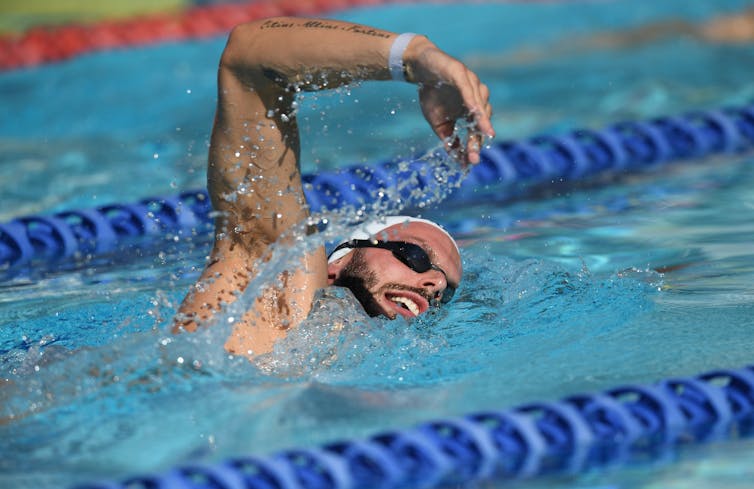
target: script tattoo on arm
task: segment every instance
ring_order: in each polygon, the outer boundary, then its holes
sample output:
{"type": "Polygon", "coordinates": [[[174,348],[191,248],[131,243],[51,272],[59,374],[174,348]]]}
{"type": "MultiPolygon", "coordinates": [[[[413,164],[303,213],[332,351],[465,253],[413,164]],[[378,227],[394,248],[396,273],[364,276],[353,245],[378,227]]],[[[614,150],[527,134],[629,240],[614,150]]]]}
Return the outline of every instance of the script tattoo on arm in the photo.
{"type": "Polygon", "coordinates": [[[267,20],[259,27],[262,29],[280,29],[303,28],[326,30],[338,30],[368,36],[383,38],[389,38],[390,34],[379,30],[364,26],[358,25],[342,25],[319,20],[295,20],[289,21],[271,20],[267,20]]]}

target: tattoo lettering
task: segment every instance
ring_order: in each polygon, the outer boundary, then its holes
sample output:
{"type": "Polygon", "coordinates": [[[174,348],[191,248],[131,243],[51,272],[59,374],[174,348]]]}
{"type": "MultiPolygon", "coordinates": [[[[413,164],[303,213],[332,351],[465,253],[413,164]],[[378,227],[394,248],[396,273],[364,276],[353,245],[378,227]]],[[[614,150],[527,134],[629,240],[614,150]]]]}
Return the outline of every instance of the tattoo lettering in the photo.
{"type": "Polygon", "coordinates": [[[383,38],[389,38],[390,36],[389,34],[370,28],[358,25],[353,25],[343,29],[355,33],[366,35],[383,38]]]}
{"type": "Polygon", "coordinates": [[[287,29],[299,27],[324,30],[339,30],[352,33],[369,36],[383,38],[389,38],[391,34],[379,30],[359,25],[341,25],[319,20],[313,20],[301,22],[291,21],[265,20],[259,28],[264,29],[276,28],[274,29],[287,29]]]}
{"type": "Polygon", "coordinates": [[[284,22],[272,20],[266,20],[261,26],[262,29],[267,28],[288,28],[295,27],[298,25],[293,22],[284,22]]]}
{"type": "Polygon", "coordinates": [[[340,27],[334,24],[325,23],[327,22],[312,20],[314,21],[308,21],[303,24],[303,27],[310,28],[314,28],[332,30],[336,30],[340,27]]]}

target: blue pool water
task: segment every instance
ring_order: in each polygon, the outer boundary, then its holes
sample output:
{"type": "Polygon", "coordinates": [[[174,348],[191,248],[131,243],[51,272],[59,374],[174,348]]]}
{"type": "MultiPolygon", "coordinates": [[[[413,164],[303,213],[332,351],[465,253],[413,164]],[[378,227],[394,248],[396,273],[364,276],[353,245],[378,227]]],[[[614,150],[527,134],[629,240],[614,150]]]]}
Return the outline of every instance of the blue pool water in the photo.
{"type": "MultiPolygon", "coordinates": [[[[159,242],[151,247],[65,271],[44,270],[0,284],[0,367],[11,383],[0,390],[0,487],[61,487],[73,482],[161,470],[189,460],[212,460],[243,453],[261,453],[408,426],[427,419],[528,402],[751,363],[754,304],[754,173],[751,155],[736,155],[507,198],[515,189],[501,189],[500,199],[442,206],[424,213],[456,231],[462,247],[467,276],[452,305],[413,322],[355,320],[334,334],[328,320],[316,318],[290,338],[279,353],[258,366],[222,353],[222,327],[197,335],[170,336],[167,327],[175,308],[201,268],[211,238],[159,242]]],[[[673,0],[658,5],[624,1],[586,3],[409,5],[346,11],[338,17],[400,31],[427,32],[439,45],[471,65],[491,87],[498,137],[511,138],[697,109],[748,103],[754,93],[751,46],[708,43],[670,35],[642,44],[601,47],[571,41],[681,18],[693,23],[742,8],[748,1],[695,4],[673,0]]],[[[0,98],[9,115],[0,120],[0,218],[129,201],[203,186],[207,141],[214,108],[215,68],[224,39],[88,55],[63,64],[0,74],[0,98]]],[[[300,116],[306,173],[411,154],[435,144],[416,108],[412,88],[375,83],[303,100],[300,116]]],[[[754,455],[751,439],[694,448],[655,463],[528,484],[534,487],[719,487],[745,487],[751,477],[754,455]]],[[[346,299],[335,297],[329,302],[356,317],[346,299]]]]}

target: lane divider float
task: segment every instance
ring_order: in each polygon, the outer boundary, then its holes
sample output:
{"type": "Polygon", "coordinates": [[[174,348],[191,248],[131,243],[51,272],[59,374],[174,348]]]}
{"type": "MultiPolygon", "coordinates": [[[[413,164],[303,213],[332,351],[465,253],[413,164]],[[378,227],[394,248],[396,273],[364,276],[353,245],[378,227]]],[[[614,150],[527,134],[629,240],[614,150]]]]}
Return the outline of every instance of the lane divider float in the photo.
{"type": "MultiPolygon", "coordinates": [[[[579,181],[610,172],[636,172],[670,162],[685,161],[693,162],[712,155],[740,152],[754,147],[754,105],[705,111],[695,111],[683,115],[617,123],[600,130],[580,129],[561,135],[536,136],[518,141],[495,142],[481,152],[481,162],[473,168],[446,201],[471,202],[485,199],[502,200],[528,186],[579,181]]],[[[212,216],[207,190],[197,189],[170,196],[145,198],[135,203],[112,204],[94,208],[62,212],[52,215],[23,216],[0,224],[0,271],[12,277],[37,267],[91,258],[138,243],[145,244],[167,235],[188,235],[210,231],[212,216]]],[[[303,175],[306,198],[314,212],[374,202],[380,194],[392,195],[381,190],[399,188],[399,194],[409,203],[416,194],[429,195],[447,184],[433,178],[432,163],[423,158],[407,162],[385,161],[370,165],[353,165],[337,171],[303,175]]]]}

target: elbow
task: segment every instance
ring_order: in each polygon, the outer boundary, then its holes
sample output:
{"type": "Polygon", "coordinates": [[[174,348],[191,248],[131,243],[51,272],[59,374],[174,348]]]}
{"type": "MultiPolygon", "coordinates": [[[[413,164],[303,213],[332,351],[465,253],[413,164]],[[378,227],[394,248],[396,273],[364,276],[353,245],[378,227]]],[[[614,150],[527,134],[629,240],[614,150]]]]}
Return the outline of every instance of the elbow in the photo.
{"type": "Polygon", "coordinates": [[[261,60],[257,59],[256,54],[260,51],[254,47],[261,35],[261,22],[256,21],[235,25],[229,34],[227,43],[221,57],[220,62],[221,68],[229,68],[235,71],[240,68],[247,68],[261,63],[261,60]]]}

